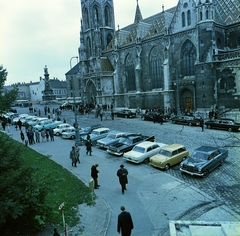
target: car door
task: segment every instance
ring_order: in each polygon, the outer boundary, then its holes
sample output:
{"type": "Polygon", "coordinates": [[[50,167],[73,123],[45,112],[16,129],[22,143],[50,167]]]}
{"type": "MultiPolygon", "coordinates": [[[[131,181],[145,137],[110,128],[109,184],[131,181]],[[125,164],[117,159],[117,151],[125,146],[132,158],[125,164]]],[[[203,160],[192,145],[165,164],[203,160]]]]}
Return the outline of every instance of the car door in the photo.
{"type": "Polygon", "coordinates": [[[169,157],[169,161],[171,165],[174,165],[178,163],[178,150],[174,150],[171,152],[171,156],[169,157]]]}

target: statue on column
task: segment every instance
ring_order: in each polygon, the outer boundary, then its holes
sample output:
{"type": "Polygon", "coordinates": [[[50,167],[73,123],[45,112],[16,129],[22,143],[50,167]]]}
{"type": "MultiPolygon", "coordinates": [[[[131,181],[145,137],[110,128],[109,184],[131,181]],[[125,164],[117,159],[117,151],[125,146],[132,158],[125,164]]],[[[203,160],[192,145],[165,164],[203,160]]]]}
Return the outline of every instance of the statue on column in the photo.
{"type": "Polygon", "coordinates": [[[49,79],[49,75],[47,66],[45,66],[44,70],[44,74],[45,88],[43,92],[43,97],[42,95],[43,101],[49,101],[54,100],[56,99],[56,95],[55,97],[53,90],[52,91],[49,79]]]}

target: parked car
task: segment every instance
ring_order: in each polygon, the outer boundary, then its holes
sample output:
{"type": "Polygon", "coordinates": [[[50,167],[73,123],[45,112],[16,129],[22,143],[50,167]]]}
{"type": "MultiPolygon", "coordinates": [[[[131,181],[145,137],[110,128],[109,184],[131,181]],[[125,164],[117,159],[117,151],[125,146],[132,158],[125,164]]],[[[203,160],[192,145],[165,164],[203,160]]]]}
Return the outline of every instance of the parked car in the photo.
{"type": "Polygon", "coordinates": [[[201,146],[194,151],[191,156],[181,163],[180,168],[181,171],[188,174],[193,175],[201,176],[205,177],[208,176],[209,172],[211,171],[218,166],[222,164],[224,160],[228,157],[228,150],[221,148],[217,147],[205,146],[201,146]]]}
{"type": "Polygon", "coordinates": [[[30,123],[28,122],[34,121],[38,121],[36,120],[40,117],[34,116],[27,116],[27,117],[21,120],[23,124],[29,123],[28,124],[30,123]]]}
{"type": "Polygon", "coordinates": [[[20,114],[19,116],[14,118],[13,120],[13,124],[17,124],[18,121],[21,120],[25,119],[28,115],[29,114],[20,114]]]}
{"type": "Polygon", "coordinates": [[[161,122],[161,118],[163,122],[166,122],[169,117],[165,115],[161,114],[158,112],[149,112],[145,113],[142,113],[141,115],[141,119],[143,120],[150,121],[154,121],[154,118],[156,122],[160,123],[161,122]]]}
{"type": "Polygon", "coordinates": [[[158,153],[162,147],[166,146],[168,144],[152,142],[148,141],[144,141],[134,146],[132,150],[128,152],[124,153],[123,158],[125,160],[136,163],[143,163],[141,162],[147,163],[149,160],[149,158],[158,153]]]}
{"type": "Polygon", "coordinates": [[[173,124],[180,124],[192,126],[192,125],[197,126],[201,125],[200,124],[200,119],[195,117],[196,116],[176,116],[171,118],[173,124]]]}
{"type": "Polygon", "coordinates": [[[63,124],[59,124],[56,128],[53,129],[54,133],[54,135],[59,136],[61,136],[63,132],[70,128],[75,128],[69,124],[65,123],[61,123],[63,124]]]}
{"type": "Polygon", "coordinates": [[[87,127],[83,128],[80,133],[80,136],[83,135],[89,134],[95,129],[103,127],[103,126],[99,124],[97,124],[87,127]]]}
{"type": "MultiPolygon", "coordinates": [[[[93,144],[94,145],[96,144],[97,140],[101,139],[106,137],[110,131],[109,128],[102,127],[102,128],[95,129],[90,133],[92,134],[89,134],[93,144]]],[[[81,140],[85,145],[87,140],[87,135],[84,135],[80,137],[81,140]]]]}
{"type": "Polygon", "coordinates": [[[240,123],[236,123],[233,119],[220,119],[216,120],[209,120],[205,122],[206,127],[210,129],[213,128],[213,129],[217,129],[226,130],[230,132],[234,131],[235,132],[240,131],[240,123]]]}
{"type": "Polygon", "coordinates": [[[168,170],[170,167],[183,161],[187,158],[189,157],[189,152],[184,145],[180,144],[171,144],[171,145],[163,147],[159,152],[159,153],[155,155],[150,158],[150,165],[151,165],[158,168],[168,170]]]}
{"type": "Polygon", "coordinates": [[[67,128],[64,132],[63,130],[61,137],[65,139],[75,139],[76,137],[76,129],[73,127],[69,127],[71,128],[67,128]]]}
{"type": "Polygon", "coordinates": [[[124,110],[115,111],[114,114],[115,116],[125,118],[136,118],[136,113],[131,111],[132,110],[126,109],[122,109],[124,110]]]}
{"type": "Polygon", "coordinates": [[[32,127],[36,125],[40,122],[44,120],[48,120],[49,119],[45,117],[45,118],[38,117],[36,120],[32,120],[28,122],[29,126],[33,126],[32,127]]]}
{"type": "Polygon", "coordinates": [[[37,125],[33,126],[34,131],[35,130],[42,131],[44,129],[49,130],[50,126],[53,129],[57,127],[58,125],[64,123],[61,121],[54,121],[50,119],[46,119],[48,120],[43,120],[38,123],[37,125]]]}
{"type": "Polygon", "coordinates": [[[127,132],[123,132],[114,130],[112,131],[110,131],[105,138],[103,138],[97,141],[96,145],[100,148],[107,149],[109,145],[111,145],[118,142],[120,138],[124,136],[126,133],[127,132]]]}
{"type": "Polygon", "coordinates": [[[118,142],[109,146],[107,150],[107,152],[114,155],[119,156],[123,155],[126,152],[131,151],[134,146],[144,141],[149,141],[154,142],[155,139],[154,136],[145,136],[141,134],[130,134],[128,135],[124,135],[124,136],[120,138],[118,142]]]}

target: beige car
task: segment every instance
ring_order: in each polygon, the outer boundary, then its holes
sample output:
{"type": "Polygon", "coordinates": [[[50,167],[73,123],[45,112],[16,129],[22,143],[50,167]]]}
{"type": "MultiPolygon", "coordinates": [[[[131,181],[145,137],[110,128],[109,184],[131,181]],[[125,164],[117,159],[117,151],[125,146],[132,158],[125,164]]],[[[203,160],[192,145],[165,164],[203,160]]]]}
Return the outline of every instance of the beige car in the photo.
{"type": "Polygon", "coordinates": [[[150,158],[150,164],[153,166],[158,168],[167,170],[172,166],[181,162],[187,158],[189,157],[189,152],[184,145],[178,144],[174,144],[163,147],[158,154],[155,155],[150,158]]]}

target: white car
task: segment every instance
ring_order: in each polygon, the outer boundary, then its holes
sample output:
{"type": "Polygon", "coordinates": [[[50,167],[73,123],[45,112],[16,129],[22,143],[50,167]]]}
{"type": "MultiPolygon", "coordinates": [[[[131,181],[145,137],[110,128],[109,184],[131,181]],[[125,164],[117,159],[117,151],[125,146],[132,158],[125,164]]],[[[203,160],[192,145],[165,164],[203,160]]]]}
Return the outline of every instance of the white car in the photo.
{"type": "Polygon", "coordinates": [[[13,123],[16,124],[17,124],[17,123],[19,120],[20,118],[21,121],[25,119],[28,115],[29,114],[20,114],[19,116],[13,119],[13,123]]]}
{"type": "Polygon", "coordinates": [[[54,135],[58,136],[62,135],[62,133],[66,131],[66,130],[70,128],[74,129],[74,127],[69,124],[65,123],[58,125],[57,127],[53,129],[54,133],[54,135]]]}
{"type": "Polygon", "coordinates": [[[161,149],[162,147],[167,146],[167,144],[161,143],[152,142],[148,141],[144,141],[144,142],[138,144],[134,146],[134,147],[131,151],[124,153],[123,158],[124,159],[128,161],[136,163],[140,163],[144,162],[145,163],[149,162],[149,158],[153,156],[158,153],[161,149]]]}
{"type": "Polygon", "coordinates": [[[61,137],[65,139],[75,139],[76,137],[76,131],[74,127],[66,129],[64,132],[63,131],[61,137]]]}
{"type": "Polygon", "coordinates": [[[28,123],[32,121],[36,121],[39,117],[35,116],[27,116],[26,118],[22,119],[21,120],[23,124],[26,123],[28,123]]]}
{"type": "Polygon", "coordinates": [[[38,124],[40,122],[44,120],[48,120],[48,118],[43,118],[39,117],[35,120],[33,120],[28,122],[29,126],[34,126],[38,124]]]}

